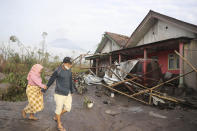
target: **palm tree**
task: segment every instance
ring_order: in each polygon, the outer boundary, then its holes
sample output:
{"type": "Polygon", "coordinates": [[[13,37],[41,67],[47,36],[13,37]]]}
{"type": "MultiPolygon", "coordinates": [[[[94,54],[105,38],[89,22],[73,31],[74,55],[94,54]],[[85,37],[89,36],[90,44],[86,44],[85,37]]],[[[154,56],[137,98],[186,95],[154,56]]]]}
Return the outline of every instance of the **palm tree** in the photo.
{"type": "Polygon", "coordinates": [[[40,62],[40,59],[42,55],[42,50],[40,49],[39,48],[37,52],[38,54],[38,59],[40,62]]]}

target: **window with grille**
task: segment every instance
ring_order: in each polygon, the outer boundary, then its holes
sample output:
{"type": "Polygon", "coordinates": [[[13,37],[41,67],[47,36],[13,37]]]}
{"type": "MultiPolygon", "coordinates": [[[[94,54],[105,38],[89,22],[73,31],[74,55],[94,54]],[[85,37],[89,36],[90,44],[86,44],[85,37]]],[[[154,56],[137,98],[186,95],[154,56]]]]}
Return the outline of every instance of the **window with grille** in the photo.
{"type": "Polygon", "coordinates": [[[168,69],[171,70],[175,70],[179,69],[179,57],[175,54],[169,54],[168,57],[168,69]]]}

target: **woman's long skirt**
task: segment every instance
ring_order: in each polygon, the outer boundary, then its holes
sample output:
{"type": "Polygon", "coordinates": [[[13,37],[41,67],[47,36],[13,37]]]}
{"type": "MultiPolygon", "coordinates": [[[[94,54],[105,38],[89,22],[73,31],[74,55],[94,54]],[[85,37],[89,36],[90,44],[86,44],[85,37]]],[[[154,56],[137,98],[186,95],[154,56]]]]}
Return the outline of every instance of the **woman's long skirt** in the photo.
{"type": "Polygon", "coordinates": [[[37,86],[34,86],[28,85],[26,91],[27,96],[28,100],[28,104],[24,109],[25,112],[28,113],[35,113],[40,111],[43,110],[44,106],[43,99],[43,95],[41,91],[41,88],[37,86]]]}

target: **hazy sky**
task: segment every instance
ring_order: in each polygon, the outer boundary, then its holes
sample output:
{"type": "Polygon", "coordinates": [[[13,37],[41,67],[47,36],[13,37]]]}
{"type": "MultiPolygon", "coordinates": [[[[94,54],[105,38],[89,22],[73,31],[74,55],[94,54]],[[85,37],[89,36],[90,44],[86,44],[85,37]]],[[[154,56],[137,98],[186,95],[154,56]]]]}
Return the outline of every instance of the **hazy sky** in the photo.
{"type": "Polygon", "coordinates": [[[133,31],[139,24],[148,12],[150,9],[163,14],[171,16],[184,21],[192,23],[197,25],[197,0],[0,0],[0,41],[8,41],[10,35],[15,35],[25,44],[37,44],[41,41],[42,37],[41,36],[42,32],[48,32],[47,41],[48,43],[57,39],[66,39],[86,50],[94,50],[96,46],[100,41],[103,33],[106,31],[123,34],[130,36],[133,31]]]}

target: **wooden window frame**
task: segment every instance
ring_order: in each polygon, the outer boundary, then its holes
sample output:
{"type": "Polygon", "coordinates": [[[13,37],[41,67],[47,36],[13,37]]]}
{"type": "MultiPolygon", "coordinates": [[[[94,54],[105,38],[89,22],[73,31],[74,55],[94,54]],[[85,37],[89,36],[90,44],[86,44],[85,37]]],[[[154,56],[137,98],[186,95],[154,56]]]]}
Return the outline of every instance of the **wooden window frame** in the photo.
{"type": "Polygon", "coordinates": [[[174,54],[175,53],[171,53],[169,54],[168,55],[168,70],[179,70],[180,69],[180,65],[178,68],[177,65],[177,58],[179,62],[179,58],[178,55],[174,54]],[[174,68],[170,68],[169,65],[170,55],[173,55],[174,64],[173,62],[174,65],[174,68]]]}

